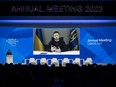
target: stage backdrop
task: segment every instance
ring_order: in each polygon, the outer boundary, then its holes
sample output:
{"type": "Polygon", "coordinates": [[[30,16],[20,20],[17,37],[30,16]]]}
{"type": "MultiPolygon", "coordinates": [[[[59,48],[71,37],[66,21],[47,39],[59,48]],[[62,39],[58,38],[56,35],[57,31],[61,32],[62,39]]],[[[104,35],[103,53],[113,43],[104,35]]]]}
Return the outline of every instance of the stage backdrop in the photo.
{"type": "MultiPolygon", "coordinates": [[[[5,63],[6,61],[6,52],[10,49],[13,55],[13,59],[14,63],[20,63],[24,62],[25,59],[30,59],[28,58],[33,57],[36,59],[42,58],[42,57],[50,59],[54,57],[60,59],[62,59],[66,57],[70,59],[73,59],[78,57],[82,59],[87,59],[85,58],[91,57],[92,58],[94,63],[116,63],[116,33],[115,35],[116,30],[116,26],[112,26],[94,27],[79,27],[74,29],[80,29],[79,30],[79,31],[77,30],[78,34],[78,42],[80,54],[78,55],[47,55],[43,54],[39,55],[35,55],[33,54],[34,48],[34,39],[35,35],[34,34],[35,32],[34,27],[9,27],[1,26],[0,29],[0,63],[5,63]]],[[[65,29],[69,34],[70,32],[66,30],[68,29],[72,29],[74,28],[63,28],[64,30],[64,32],[62,32],[64,35],[65,29]]],[[[35,28],[40,29],[44,29],[43,31],[46,31],[47,29],[46,27],[46,29],[38,27],[35,28]]],[[[65,41],[67,39],[69,38],[68,35],[66,39],[65,37],[65,41]]],[[[44,41],[44,43],[48,43],[48,41],[44,41]]],[[[51,31],[54,31],[53,28],[51,28],[52,29],[51,31]]],[[[43,36],[43,38],[46,38],[46,36],[43,36]]],[[[61,30],[58,31],[62,31],[62,27],[61,30]]],[[[45,35],[46,32],[44,32],[45,35]]],[[[65,42],[68,43],[68,41],[65,42]]],[[[63,36],[62,34],[61,36],[63,36]]],[[[50,30],[50,27],[49,29],[50,30]]],[[[41,38],[40,39],[41,41],[41,38]]]]}

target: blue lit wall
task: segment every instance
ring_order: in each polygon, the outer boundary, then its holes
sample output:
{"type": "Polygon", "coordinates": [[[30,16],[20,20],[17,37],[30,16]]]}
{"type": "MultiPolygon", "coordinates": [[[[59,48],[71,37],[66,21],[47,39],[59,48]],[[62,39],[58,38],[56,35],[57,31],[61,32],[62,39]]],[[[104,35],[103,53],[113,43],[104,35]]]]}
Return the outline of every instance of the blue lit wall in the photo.
{"type": "Polygon", "coordinates": [[[25,28],[21,27],[23,28],[17,27],[0,27],[0,63],[5,63],[6,59],[6,53],[8,50],[9,48],[14,56],[14,59],[13,59],[15,63],[18,63],[23,61],[25,57],[29,56],[31,54],[32,56],[33,44],[33,39],[32,35],[33,37],[33,32],[32,28],[25,28]]]}
{"type": "Polygon", "coordinates": [[[0,63],[5,63],[6,59],[6,53],[9,48],[14,56],[14,61],[15,63],[19,63],[24,62],[24,59],[32,57],[37,58],[45,57],[49,59],[50,58],[54,57],[58,58],[62,58],[67,57],[73,59],[76,57],[81,57],[79,58],[86,59],[87,57],[91,57],[95,63],[116,63],[116,45],[116,33],[115,35],[116,30],[116,26],[107,26],[89,27],[79,27],[80,29],[80,55],[33,55],[33,27],[11,27],[1,26],[0,29],[0,63]],[[88,44],[88,39],[92,40],[101,39],[109,39],[110,41],[103,42],[103,41],[100,42],[93,45],[88,44]],[[98,45],[95,45],[96,44],[98,45]]]}

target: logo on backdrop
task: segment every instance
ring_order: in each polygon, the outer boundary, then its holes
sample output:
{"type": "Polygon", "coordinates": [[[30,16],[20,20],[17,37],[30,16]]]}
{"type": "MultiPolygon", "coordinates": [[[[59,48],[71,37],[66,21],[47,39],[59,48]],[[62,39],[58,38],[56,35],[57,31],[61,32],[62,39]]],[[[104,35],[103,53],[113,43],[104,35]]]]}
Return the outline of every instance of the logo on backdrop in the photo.
{"type": "Polygon", "coordinates": [[[87,41],[87,45],[102,45],[104,43],[111,43],[112,41],[112,39],[88,39],[87,41]]]}
{"type": "Polygon", "coordinates": [[[8,38],[6,41],[9,45],[14,46],[16,46],[18,42],[19,41],[15,38],[8,38]]]}

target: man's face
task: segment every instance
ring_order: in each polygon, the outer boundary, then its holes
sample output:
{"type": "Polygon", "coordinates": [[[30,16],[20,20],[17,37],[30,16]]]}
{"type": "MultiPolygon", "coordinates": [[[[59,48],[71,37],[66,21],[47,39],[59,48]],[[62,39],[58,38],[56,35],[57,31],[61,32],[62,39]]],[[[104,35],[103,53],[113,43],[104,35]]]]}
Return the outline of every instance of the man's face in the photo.
{"type": "Polygon", "coordinates": [[[55,40],[59,40],[60,35],[58,33],[54,33],[54,36],[53,36],[55,40]]]}

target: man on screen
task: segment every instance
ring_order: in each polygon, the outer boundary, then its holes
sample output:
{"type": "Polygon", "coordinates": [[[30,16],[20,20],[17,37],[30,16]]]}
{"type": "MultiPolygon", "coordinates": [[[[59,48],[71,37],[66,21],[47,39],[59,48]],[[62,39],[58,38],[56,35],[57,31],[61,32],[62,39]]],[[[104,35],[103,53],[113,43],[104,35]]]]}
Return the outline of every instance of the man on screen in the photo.
{"type": "Polygon", "coordinates": [[[63,39],[63,37],[60,37],[60,33],[57,31],[56,30],[53,34],[53,36],[50,42],[49,41],[48,50],[51,52],[61,52],[66,51],[66,45],[63,39]]]}

